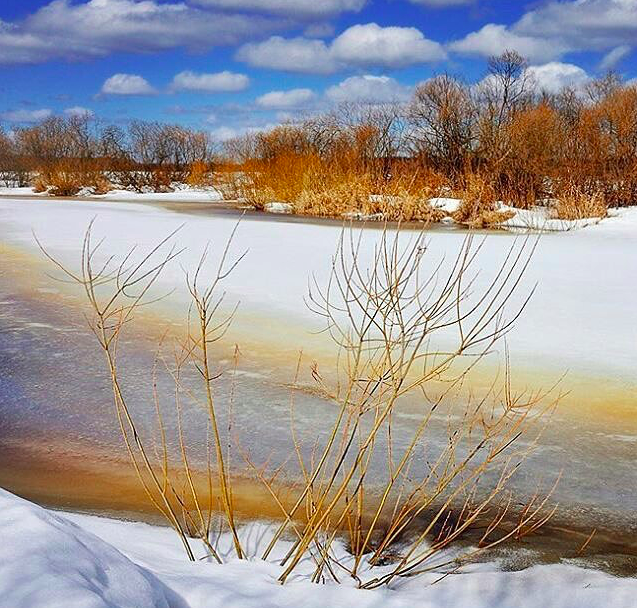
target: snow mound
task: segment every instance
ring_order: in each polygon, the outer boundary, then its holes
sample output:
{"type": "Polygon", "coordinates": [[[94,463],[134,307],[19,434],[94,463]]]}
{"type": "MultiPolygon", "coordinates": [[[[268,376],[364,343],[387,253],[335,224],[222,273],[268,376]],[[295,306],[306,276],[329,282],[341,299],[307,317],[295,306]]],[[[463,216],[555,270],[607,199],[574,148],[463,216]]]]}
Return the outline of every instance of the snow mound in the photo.
{"type": "Polygon", "coordinates": [[[273,201],[268,203],[264,207],[265,211],[271,213],[277,213],[288,214],[293,212],[293,207],[289,203],[273,201]]]}
{"type": "Polygon", "coordinates": [[[58,608],[177,608],[179,604],[168,600],[165,587],[155,576],[136,565],[110,545],[66,519],[0,489],[0,605],[13,608],[33,608],[37,607],[58,608]]]}

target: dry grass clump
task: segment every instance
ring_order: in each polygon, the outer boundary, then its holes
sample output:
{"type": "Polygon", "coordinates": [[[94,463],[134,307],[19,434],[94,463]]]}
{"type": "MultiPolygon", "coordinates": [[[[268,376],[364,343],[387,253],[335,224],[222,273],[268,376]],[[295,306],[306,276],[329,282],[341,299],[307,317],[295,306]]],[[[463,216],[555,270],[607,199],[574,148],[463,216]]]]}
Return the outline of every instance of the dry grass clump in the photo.
{"type": "Polygon", "coordinates": [[[407,191],[400,191],[396,193],[388,195],[378,195],[372,198],[371,206],[375,213],[380,214],[384,220],[393,221],[408,221],[431,223],[439,222],[447,216],[446,212],[431,205],[429,201],[430,197],[424,193],[411,193],[407,191]]]}
{"type": "Polygon", "coordinates": [[[482,228],[496,225],[514,216],[514,212],[498,210],[496,192],[492,185],[478,174],[471,173],[466,176],[465,186],[460,195],[461,203],[457,211],[451,215],[456,222],[475,228],[482,228]]]}
{"type": "Polygon", "coordinates": [[[324,180],[316,180],[311,187],[302,191],[298,198],[293,201],[294,211],[299,214],[323,217],[359,217],[363,219],[380,219],[388,221],[419,221],[429,223],[441,221],[446,215],[444,211],[435,208],[429,203],[430,189],[424,189],[419,192],[411,192],[407,189],[385,185],[376,186],[370,176],[354,177],[344,177],[327,185],[324,180]]]}
{"type": "Polygon", "coordinates": [[[593,218],[603,218],[607,217],[608,211],[604,195],[598,191],[591,193],[586,192],[582,189],[576,186],[570,186],[559,194],[553,210],[553,215],[556,219],[569,220],[575,220],[593,218]]]}
{"type": "Polygon", "coordinates": [[[91,185],[93,189],[93,193],[99,195],[105,194],[114,189],[113,185],[108,178],[103,175],[103,173],[99,172],[93,178],[91,185]]]}
{"type": "Polygon", "coordinates": [[[77,161],[63,160],[39,170],[33,180],[32,184],[35,192],[39,193],[46,192],[51,195],[61,197],[77,195],[83,188],[91,188],[94,194],[105,194],[114,188],[110,181],[98,167],[87,165],[77,161]]]}
{"type": "Polygon", "coordinates": [[[377,212],[371,208],[370,200],[371,188],[368,178],[363,177],[346,179],[329,184],[316,180],[307,188],[301,191],[299,195],[292,202],[295,212],[304,215],[310,215],[322,217],[338,217],[346,214],[359,213],[363,215],[370,215],[377,212]]]}
{"type": "Polygon", "coordinates": [[[48,185],[46,179],[42,173],[36,173],[33,178],[31,184],[35,193],[42,193],[48,191],[48,185]]]}
{"type": "Polygon", "coordinates": [[[208,164],[202,161],[195,161],[189,166],[188,175],[185,182],[192,187],[201,187],[210,186],[212,183],[212,179],[210,173],[208,164]]]}
{"type": "Polygon", "coordinates": [[[61,161],[39,171],[34,181],[34,188],[36,192],[47,192],[54,196],[73,196],[77,194],[85,184],[82,183],[81,176],[70,161],[61,161]]]}

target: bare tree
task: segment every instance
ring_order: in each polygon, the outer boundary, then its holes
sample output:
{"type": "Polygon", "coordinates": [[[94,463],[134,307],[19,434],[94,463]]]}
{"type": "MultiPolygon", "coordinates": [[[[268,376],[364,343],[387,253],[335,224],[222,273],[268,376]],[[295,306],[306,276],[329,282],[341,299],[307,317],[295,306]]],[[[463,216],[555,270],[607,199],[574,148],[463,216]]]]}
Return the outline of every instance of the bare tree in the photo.
{"type": "Polygon", "coordinates": [[[476,136],[475,129],[477,114],[477,107],[468,87],[458,80],[446,74],[434,78],[417,87],[412,101],[408,108],[408,119],[411,127],[410,140],[415,153],[427,159],[440,169],[453,175],[463,172],[473,151],[476,136]]]}

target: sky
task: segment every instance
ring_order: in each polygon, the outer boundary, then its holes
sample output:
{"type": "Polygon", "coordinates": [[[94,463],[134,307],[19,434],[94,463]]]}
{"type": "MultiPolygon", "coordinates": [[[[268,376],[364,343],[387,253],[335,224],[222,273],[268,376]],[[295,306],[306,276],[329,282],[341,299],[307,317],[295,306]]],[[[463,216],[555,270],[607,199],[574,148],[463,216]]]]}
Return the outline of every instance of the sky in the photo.
{"type": "Polygon", "coordinates": [[[552,92],[564,86],[580,87],[612,68],[629,79],[637,78],[637,0],[547,0],[528,3],[496,0],[0,0],[0,123],[9,128],[55,115],[86,115],[122,124],[132,120],[153,120],[175,123],[207,131],[220,140],[270,126],[304,114],[326,110],[341,102],[389,102],[407,99],[417,84],[445,71],[474,83],[484,77],[488,57],[512,49],[527,57],[538,86],[552,92]]]}

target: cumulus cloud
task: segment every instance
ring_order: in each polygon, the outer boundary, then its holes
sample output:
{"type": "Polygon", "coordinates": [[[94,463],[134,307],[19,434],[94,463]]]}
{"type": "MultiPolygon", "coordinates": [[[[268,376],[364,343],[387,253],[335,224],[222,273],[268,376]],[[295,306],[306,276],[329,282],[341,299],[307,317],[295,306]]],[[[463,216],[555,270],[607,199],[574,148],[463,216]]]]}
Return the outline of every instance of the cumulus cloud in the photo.
{"type": "Polygon", "coordinates": [[[574,0],[562,1],[552,0],[525,13],[517,22],[510,26],[492,23],[458,41],[451,42],[450,48],[458,52],[486,56],[498,53],[506,49],[513,49],[535,61],[546,61],[558,58],[569,52],[586,51],[605,51],[627,45],[632,45],[637,38],[637,0],[574,0]]]}
{"type": "Polygon", "coordinates": [[[75,106],[73,107],[69,107],[64,110],[64,114],[69,117],[84,118],[89,118],[93,116],[94,112],[87,108],[80,106],[75,106]]]}
{"type": "Polygon", "coordinates": [[[347,102],[380,103],[400,101],[405,99],[409,96],[411,89],[400,84],[393,78],[386,76],[363,75],[350,77],[344,80],[337,85],[332,86],[326,90],[325,94],[328,99],[336,103],[347,102]]]}
{"type": "Polygon", "coordinates": [[[374,65],[390,67],[401,67],[414,64],[439,61],[446,58],[446,53],[439,43],[426,39],[418,29],[411,27],[382,27],[375,23],[370,23],[365,25],[356,25],[349,28],[334,40],[331,46],[331,52],[336,60],[349,65],[374,65]]]}
{"type": "Polygon", "coordinates": [[[518,33],[545,37],[553,39],[563,37],[573,49],[597,49],[614,47],[622,43],[628,44],[633,43],[637,34],[637,0],[578,0],[563,2],[554,0],[525,14],[514,27],[518,33]]]}
{"type": "Polygon", "coordinates": [[[275,69],[293,72],[316,73],[329,73],[335,71],[336,67],[326,44],[322,40],[310,39],[300,37],[288,39],[278,36],[274,36],[263,42],[245,44],[237,51],[236,58],[255,67],[275,69]]]}
{"type": "Polygon", "coordinates": [[[156,92],[146,79],[138,75],[119,73],[113,75],[103,83],[100,93],[103,95],[120,95],[124,96],[141,95],[151,95],[156,92]]]}
{"type": "Polygon", "coordinates": [[[262,125],[250,125],[230,126],[226,125],[215,128],[210,133],[214,139],[222,142],[251,133],[255,133],[269,130],[277,126],[280,123],[269,123],[262,125]]]}
{"type": "Polygon", "coordinates": [[[8,122],[23,123],[32,123],[47,119],[52,116],[53,112],[49,109],[43,109],[33,110],[19,109],[5,112],[0,114],[0,118],[8,122]]]}
{"type": "Polygon", "coordinates": [[[235,92],[244,90],[249,87],[250,81],[247,75],[226,71],[215,73],[197,73],[190,71],[184,71],[179,73],[174,77],[170,87],[172,91],[215,92],[235,92]]]}
{"type": "Polygon", "coordinates": [[[589,75],[580,67],[572,64],[556,62],[550,62],[544,65],[530,66],[527,70],[528,75],[532,78],[538,89],[551,93],[557,93],[567,87],[572,87],[578,90],[590,80],[589,75]]]}
{"type": "Polygon", "coordinates": [[[303,33],[304,36],[310,38],[326,38],[333,37],[335,33],[335,28],[332,24],[327,22],[321,23],[313,23],[308,25],[305,29],[303,33]]]}
{"type": "Polygon", "coordinates": [[[439,43],[426,39],[418,29],[409,27],[382,27],[374,23],[350,27],[328,44],[322,40],[300,37],[288,39],[278,36],[274,36],[264,42],[246,44],[239,49],[236,56],[240,61],[244,61],[256,67],[269,68],[295,72],[318,73],[332,73],[340,69],[365,66],[375,66],[396,68],[414,64],[436,62],[446,58],[446,53],[439,43]]]}
{"type": "Polygon", "coordinates": [[[204,50],[217,45],[235,44],[285,25],[282,20],[261,16],[203,10],[180,2],[159,2],[155,0],[90,0],[84,3],[75,3],[70,0],[54,0],[21,21],[13,23],[0,22],[0,63],[35,63],[57,58],[75,59],[105,56],[112,52],[150,52],[182,47],[192,50],[204,50]]]}
{"type": "Polygon", "coordinates": [[[314,92],[307,88],[299,88],[285,91],[272,91],[261,96],[256,99],[256,104],[265,108],[280,109],[299,108],[305,106],[315,98],[314,92]]]}
{"type": "Polygon", "coordinates": [[[282,14],[288,17],[322,17],[334,15],[345,12],[355,12],[361,10],[366,3],[366,0],[195,0],[196,4],[234,10],[246,10],[282,14]]]}
{"type": "Polygon", "coordinates": [[[558,43],[549,45],[543,38],[519,35],[503,25],[488,24],[478,31],[470,33],[463,39],[452,42],[449,46],[450,50],[463,54],[485,56],[498,55],[507,50],[514,50],[533,61],[547,61],[557,58],[565,52],[566,48],[558,43]]]}

